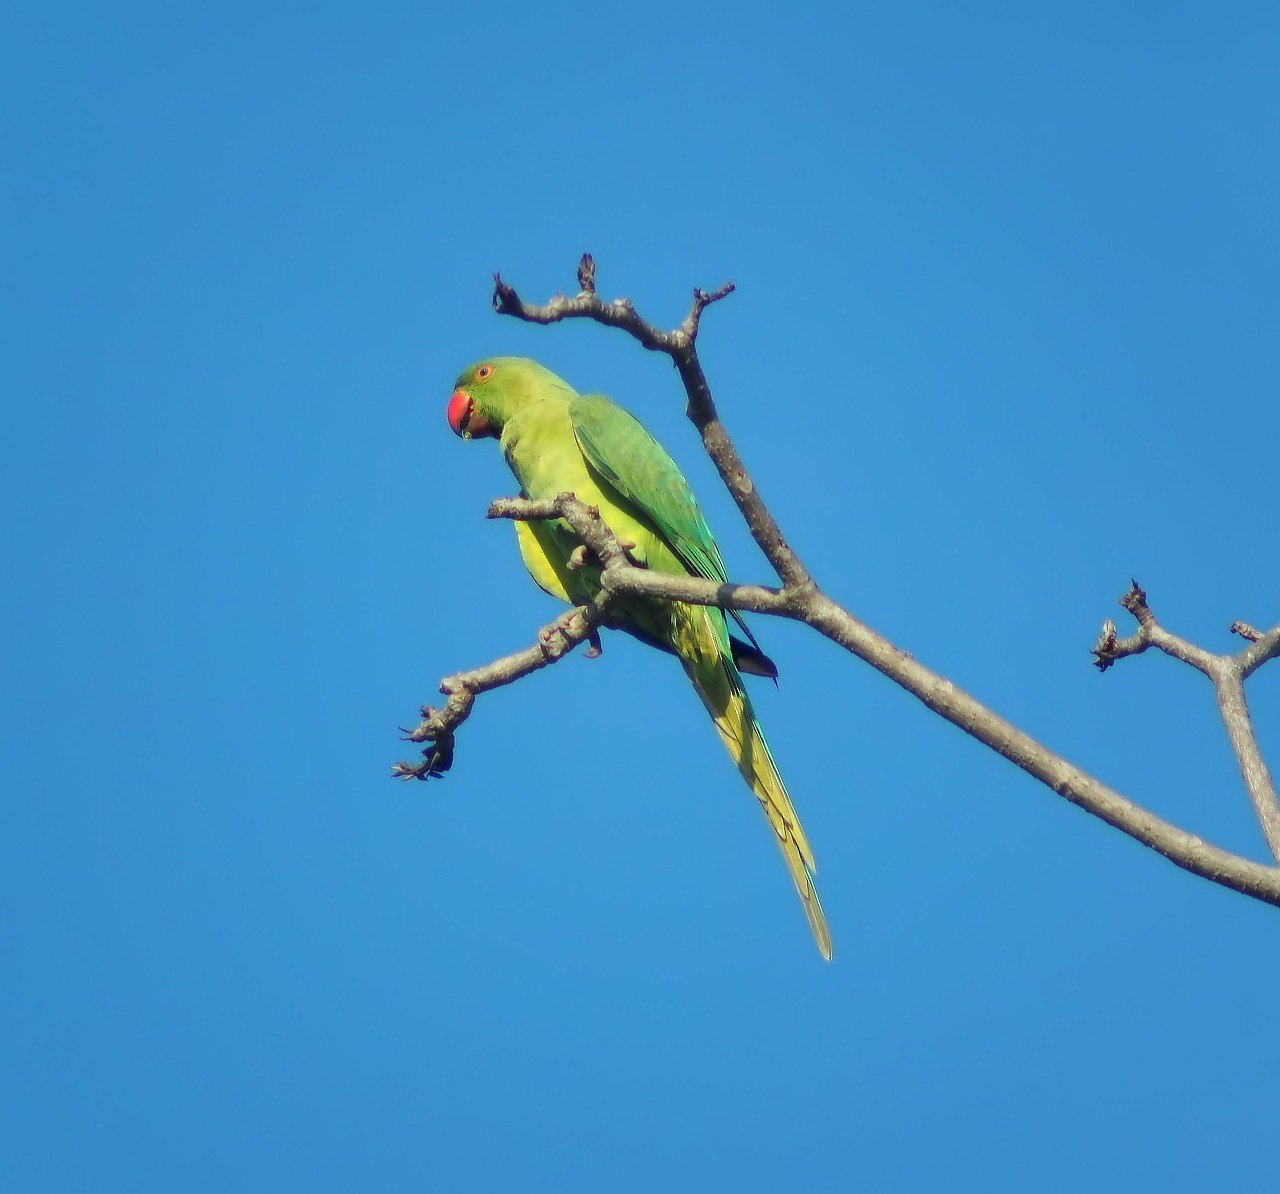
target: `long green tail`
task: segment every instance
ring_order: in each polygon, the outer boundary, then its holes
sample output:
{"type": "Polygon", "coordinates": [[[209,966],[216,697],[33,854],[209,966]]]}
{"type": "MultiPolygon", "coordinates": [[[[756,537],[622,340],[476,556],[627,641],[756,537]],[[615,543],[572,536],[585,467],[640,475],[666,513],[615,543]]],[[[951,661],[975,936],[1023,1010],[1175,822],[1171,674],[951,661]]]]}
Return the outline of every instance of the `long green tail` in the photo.
{"type": "Polygon", "coordinates": [[[819,951],[828,962],[832,956],[831,933],[814,884],[815,862],[801,823],[760,729],[737,667],[716,646],[714,629],[704,611],[685,607],[703,623],[702,627],[687,626],[680,629],[696,631],[693,635],[679,634],[680,646],[714,647],[716,655],[710,659],[700,649],[692,660],[684,650],[680,651],[685,670],[706,707],[732,759],[761,804],[801,900],[819,951]]]}

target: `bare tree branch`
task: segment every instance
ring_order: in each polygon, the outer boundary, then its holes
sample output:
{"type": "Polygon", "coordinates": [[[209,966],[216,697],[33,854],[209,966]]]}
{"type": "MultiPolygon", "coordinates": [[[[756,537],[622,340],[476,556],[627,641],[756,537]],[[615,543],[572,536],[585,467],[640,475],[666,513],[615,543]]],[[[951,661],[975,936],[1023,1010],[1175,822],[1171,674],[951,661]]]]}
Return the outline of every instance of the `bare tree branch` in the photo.
{"type": "Polygon", "coordinates": [[[1280,906],[1280,870],[1238,857],[1166,822],[1084,772],[990,710],[949,681],[926,668],[826,598],[819,595],[815,612],[804,620],[899,684],[924,704],[1049,787],[1053,791],[1153,849],[1184,869],[1254,898],[1280,906]]]}
{"type": "Polygon", "coordinates": [[[1135,579],[1120,602],[1139,623],[1137,633],[1126,640],[1116,639],[1114,623],[1107,621],[1097,645],[1092,649],[1097,667],[1104,671],[1122,657],[1140,653],[1152,645],[1207,676],[1215,687],[1220,715],[1272,857],[1280,861],[1280,802],[1273,782],[1258,747],[1243,688],[1245,676],[1265,660],[1253,661],[1253,655],[1272,657],[1280,648],[1280,632],[1268,637],[1240,622],[1233,623],[1230,630],[1254,641],[1252,646],[1236,655],[1215,655],[1162,628],[1150,609],[1145,592],[1135,579]]]}
{"type": "Polygon", "coordinates": [[[801,618],[802,608],[796,595],[785,590],[754,585],[722,584],[692,576],[650,572],[635,565],[595,508],[581,501],[571,493],[563,493],[549,501],[535,501],[519,498],[496,499],[487,510],[489,518],[528,521],[557,518],[564,519],[601,568],[601,587],[616,596],[638,596],[801,618]]]}
{"type": "Polygon", "coordinates": [[[1280,862],[1280,807],[1274,783],[1259,749],[1246,700],[1240,667],[1236,659],[1224,659],[1222,668],[1214,678],[1220,714],[1265,838],[1273,856],[1280,862]]]}
{"type": "MultiPolygon", "coordinates": [[[[755,539],[783,583],[781,588],[717,583],[690,576],[663,575],[638,567],[594,509],[566,492],[549,503],[503,498],[490,505],[489,517],[524,520],[563,518],[583,545],[583,562],[600,569],[597,598],[540,631],[538,644],[481,668],[447,678],[440,688],[450,696],[444,711],[424,707],[422,723],[407,737],[432,744],[423,763],[396,765],[395,773],[406,778],[425,778],[445,770],[452,756],[453,732],[469,713],[475,696],[552,663],[608,623],[612,604],[628,597],[680,601],[784,616],[805,623],[880,671],[926,706],[1067,799],[1194,874],[1264,902],[1280,906],[1280,869],[1237,856],[1169,823],[1079,769],[908,655],[821,592],[786,541],[760,496],[719,419],[694,346],[704,308],[732,293],[731,283],[712,293],[696,290],[690,311],[678,329],[663,332],[640,317],[627,299],[607,303],[595,293],[595,262],[585,254],[578,268],[579,293],[574,299],[557,296],[544,305],[530,305],[495,274],[494,306],[500,313],[543,325],[581,317],[624,330],[646,348],[668,354],[678,367],[688,398],[687,411],[755,539]]],[[[1242,682],[1264,662],[1280,654],[1280,625],[1263,634],[1240,622],[1231,629],[1251,641],[1237,656],[1215,655],[1162,628],[1136,580],[1121,602],[1138,623],[1135,634],[1122,639],[1108,618],[1092,652],[1101,672],[1121,659],[1154,647],[1206,675],[1215,685],[1223,720],[1269,846],[1280,859],[1280,803],[1254,737],[1242,682]]]]}

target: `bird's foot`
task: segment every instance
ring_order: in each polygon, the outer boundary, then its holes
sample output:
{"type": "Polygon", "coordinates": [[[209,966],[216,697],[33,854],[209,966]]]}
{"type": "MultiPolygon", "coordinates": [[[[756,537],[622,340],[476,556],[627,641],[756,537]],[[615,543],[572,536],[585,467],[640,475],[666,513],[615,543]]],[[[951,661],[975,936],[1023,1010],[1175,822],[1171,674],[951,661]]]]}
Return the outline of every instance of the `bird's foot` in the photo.
{"type": "Polygon", "coordinates": [[[557,617],[554,622],[539,630],[537,636],[538,643],[544,654],[549,659],[554,659],[563,653],[563,647],[558,651],[554,650],[552,643],[558,637],[564,639],[578,612],[576,608],[557,617]]]}
{"type": "Polygon", "coordinates": [[[634,542],[626,540],[618,539],[617,544],[620,549],[627,560],[632,566],[639,568],[645,568],[646,564],[634,554],[637,546],[634,542]]]}
{"type": "MultiPolygon", "coordinates": [[[[582,543],[575,547],[567,558],[566,565],[570,571],[577,571],[589,567],[597,568],[602,565],[597,553],[582,543]]],[[[617,545],[628,562],[635,567],[642,568],[646,566],[635,554],[636,544],[632,541],[617,539],[617,545]]]]}

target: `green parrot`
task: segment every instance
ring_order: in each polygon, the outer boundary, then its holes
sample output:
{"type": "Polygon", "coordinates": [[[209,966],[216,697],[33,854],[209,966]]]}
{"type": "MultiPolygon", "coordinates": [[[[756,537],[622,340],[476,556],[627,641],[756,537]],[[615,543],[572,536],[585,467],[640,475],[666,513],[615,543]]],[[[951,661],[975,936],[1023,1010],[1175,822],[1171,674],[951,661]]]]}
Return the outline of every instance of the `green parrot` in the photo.
{"type": "MultiPolygon", "coordinates": [[[[653,572],[691,575],[721,582],[728,580],[721,555],[691,489],[670,456],[632,415],[602,395],[581,395],[555,374],[530,359],[497,356],[471,366],[458,378],[446,412],[451,429],[464,439],[495,437],[526,498],[549,501],[565,490],[598,509],[602,518],[637,563],[653,572]]],[[[724,612],[718,608],[634,598],[614,610],[608,624],[678,657],[739,770],[758,799],[774,833],[824,959],[832,956],[831,936],[813,881],[815,861],[795,810],[760,729],[742,679],[742,671],[777,677],[772,662],[762,653],[737,611],[729,611],[748,641],[730,635],[724,612]]],[[[578,540],[562,520],[514,523],[523,560],[536,583],[551,595],[576,606],[589,600],[599,590],[599,566],[568,567],[578,540]]]]}

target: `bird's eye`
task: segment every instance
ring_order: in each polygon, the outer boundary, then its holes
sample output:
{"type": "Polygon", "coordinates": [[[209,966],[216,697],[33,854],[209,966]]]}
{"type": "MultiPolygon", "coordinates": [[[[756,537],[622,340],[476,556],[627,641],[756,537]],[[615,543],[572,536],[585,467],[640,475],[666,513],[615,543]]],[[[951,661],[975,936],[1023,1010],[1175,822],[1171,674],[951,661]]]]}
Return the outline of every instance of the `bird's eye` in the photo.
{"type": "Polygon", "coordinates": [[[493,366],[486,364],[480,366],[477,371],[476,376],[477,380],[482,382],[487,380],[493,374],[493,366]]]}

